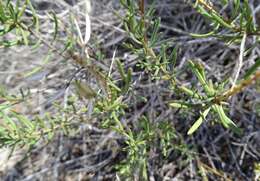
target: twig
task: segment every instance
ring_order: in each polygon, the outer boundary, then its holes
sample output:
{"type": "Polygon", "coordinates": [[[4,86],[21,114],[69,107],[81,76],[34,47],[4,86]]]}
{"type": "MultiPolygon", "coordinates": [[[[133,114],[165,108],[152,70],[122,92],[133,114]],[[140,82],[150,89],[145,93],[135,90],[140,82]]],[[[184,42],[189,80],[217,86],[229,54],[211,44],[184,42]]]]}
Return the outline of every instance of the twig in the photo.
{"type": "Polygon", "coordinates": [[[214,102],[221,103],[219,102],[225,101],[230,97],[240,92],[245,88],[253,84],[256,80],[260,78],[260,71],[257,71],[255,74],[248,79],[242,81],[240,84],[233,86],[234,87],[228,90],[223,94],[219,96],[217,96],[214,100],[214,102]]]}
{"type": "Polygon", "coordinates": [[[235,67],[234,74],[232,82],[232,87],[233,89],[238,79],[241,69],[243,65],[243,61],[245,46],[247,34],[246,31],[243,35],[243,36],[240,47],[240,51],[239,60],[236,65],[235,67]]]}
{"type": "Polygon", "coordinates": [[[91,10],[90,0],[89,2],[89,0],[85,0],[86,6],[85,21],[86,26],[85,29],[85,34],[84,41],[85,45],[87,44],[90,38],[91,32],[91,23],[90,19],[89,14],[91,10]]]}
{"type": "Polygon", "coordinates": [[[111,64],[109,70],[108,77],[110,77],[112,72],[113,66],[115,60],[116,50],[114,50],[111,64]]]}

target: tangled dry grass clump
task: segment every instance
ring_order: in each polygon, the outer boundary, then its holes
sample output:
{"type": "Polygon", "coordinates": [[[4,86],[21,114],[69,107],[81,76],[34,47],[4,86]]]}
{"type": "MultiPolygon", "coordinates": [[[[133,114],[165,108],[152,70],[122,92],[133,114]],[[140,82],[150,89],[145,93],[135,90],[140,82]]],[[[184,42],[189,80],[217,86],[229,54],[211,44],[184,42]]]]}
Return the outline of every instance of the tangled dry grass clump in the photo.
{"type": "MultiPolygon", "coordinates": [[[[24,134],[20,146],[30,141],[29,149],[17,147],[11,155],[16,158],[0,164],[0,180],[9,180],[147,180],[258,180],[260,176],[260,97],[259,66],[260,48],[259,44],[260,14],[260,0],[249,1],[249,6],[252,13],[251,23],[257,28],[249,28],[240,32],[231,22],[215,21],[204,17],[198,10],[193,1],[180,0],[140,1],[131,1],[142,8],[123,7],[125,0],[99,0],[91,1],[91,11],[87,0],[30,0],[35,10],[26,9],[23,21],[28,23],[36,13],[41,29],[26,29],[29,33],[27,46],[16,45],[11,47],[0,44],[0,85],[3,85],[0,92],[0,125],[3,119],[7,119],[2,112],[1,99],[5,94],[14,95],[25,95],[23,101],[12,105],[11,115],[17,120],[22,119],[24,124],[29,124],[27,120],[40,123],[36,130],[25,129],[34,136],[24,134]],[[144,14],[152,8],[150,18],[144,14]]],[[[228,4],[224,6],[221,2],[196,1],[206,3],[205,9],[210,9],[206,16],[216,16],[220,14],[226,20],[231,16],[228,4]]],[[[16,33],[8,33],[1,41],[14,39],[16,33]]]]}

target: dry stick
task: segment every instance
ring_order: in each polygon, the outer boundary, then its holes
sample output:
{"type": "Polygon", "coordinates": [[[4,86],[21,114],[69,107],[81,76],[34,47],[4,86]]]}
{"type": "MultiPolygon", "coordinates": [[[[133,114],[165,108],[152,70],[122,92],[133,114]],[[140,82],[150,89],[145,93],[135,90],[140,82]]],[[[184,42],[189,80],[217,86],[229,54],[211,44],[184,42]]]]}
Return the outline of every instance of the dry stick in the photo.
{"type": "Polygon", "coordinates": [[[147,42],[146,27],[145,16],[145,9],[144,0],[140,0],[139,5],[139,10],[141,14],[142,21],[144,30],[144,40],[146,44],[147,42]]]}
{"type": "Polygon", "coordinates": [[[260,71],[257,71],[256,73],[249,78],[244,80],[239,84],[234,86],[230,89],[225,92],[225,93],[221,95],[216,97],[214,101],[217,103],[222,103],[220,102],[225,101],[230,97],[240,92],[245,88],[251,85],[256,82],[256,80],[260,78],[260,71]]]}
{"type": "Polygon", "coordinates": [[[145,9],[144,0],[140,0],[139,5],[139,9],[141,16],[142,20],[141,20],[143,25],[144,37],[143,36],[144,40],[143,44],[145,51],[153,58],[151,59],[156,59],[156,56],[153,50],[151,49],[153,48],[149,48],[147,35],[146,28],[147,27],[146,24],[147,23],[145,17],[145,9]]]}
{"type": "Polygon", "coordinates": [[[85,42],[82,35],[78,22],[75,17],[74,19],[74,23],[76,27],[77,32],[80,40],[81,46],[85,46],[85,42]]]}
{"type": "MultiPolygon", "coordinates": [[[[233,80],[231,80],[232,85],[231,89],[233,89],[236,84],[237,81],[241,70],[243,65],[243,60],[244,56],[245,46],[247,34],[248,33],[244,32],[243,35],[240,46],[240,52],[238,60],[236,63],[233,74],[233,80]]],[[[234,97],[231,101],[231,107],[230,114],[233,115],[234,113],[234,105],[235,101],[234,97]]]]}
{"type": "Polygon", "coordinates": [[[243,61],[244,55],[245,46],[247,35],[247,34],[248,33],[244,32],[240,47],[240,53],[238,61],[235,67],[234,74],[232,82],[232,89],[235,86],[239,76],[241,69],[243,65],[243,61]]]}
{"type": "Polygon", "coordinates": [[[116,48],[113,52],[113,54],[111,64],[109,70],[108,77],[110,77],[112,72],[115,59],[117,49],[116,51],[116,48]]]}
{"type": "Polygon", "coordinates": [[[208,9],[210,11],[214,11],[212,12],[216,13],[216,11],[213,7],[213,6],[203,0],[198,0],[198,3],[202,4],[202,5],[208,9]]]}
{"type": "Polygon", "coordinates": [[[91,9],[91,5],[89,0],[86,0],[85,4],[86,8],[85,6],[86,10],[85,15],[85,24],[86,24],[85,28],[85,32],[84,43],[87,44],[90,38],[91,32],[91,23],[89,13],[90,15],[91,9]]]}
{"type": "Polygon", "coordinates": [[[221,170],[217,170],[213,168],[212,168],[209,166],[205,164],[199,160],[197,160],[198,163],[207,170],[207,172],[213,173],[214,174],[222,178],[223,178],[228,181],[233,181],[231,179],[227,178],[224,176],[224,172],[220,171],[221,170]]]}

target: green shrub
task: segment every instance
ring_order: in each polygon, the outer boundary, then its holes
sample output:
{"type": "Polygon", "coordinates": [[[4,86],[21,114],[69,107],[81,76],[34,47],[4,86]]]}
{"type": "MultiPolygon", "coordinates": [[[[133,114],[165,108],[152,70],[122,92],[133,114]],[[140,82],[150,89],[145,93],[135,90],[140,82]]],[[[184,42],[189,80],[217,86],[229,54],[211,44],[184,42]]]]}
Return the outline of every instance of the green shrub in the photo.
{"type": "MultiPolygon", "coordinates": [[[[87,51],[82,52],[75,47],[80,46],[84,51],[88,42],[87,34],[85,40],[79,32],[69,32],[62,48],[55,48],[55,42],[63,39],[59,37],[64,23],[53,13],[48,15],[53,23],[53,38],[49,40],[42,39],[40,22],[30,0],[22,1],[17,0],[15,4],[11,1],[0,1],[0,34],[3,38],[0,42],[0,47],[25,46],[32,46],[37,47],[41,44],[50,48],[50,54],[55,53],[66,59],[70,60],[90,75],[92,79],[96,82],[95,86],[84,81],[73,78],[68,85],[73,81],[78,97],[70,97],[70,105],[66,109],[56,104],[59,113],[52,115],[46,113],[46,117],[38,117],[30,118],[12,109],[13,105],[25,103],[28,95],[23,94],[14,96],[9,95],[4,91],[0,91],[0,146],[20,147],[25,146],[31,148],[41,139],[51,140],[57,130],[62,130],[66,133],[77,124],[61,114],[67,114],[82,118],[80,114],[91,111],[89,119],[96,118],[100,120],[102,128],[112,130],[122,136],[126,146],[123,150],[127,157],[115,167],[122,178],[131,180],[137,178],[148,180],[147,168],[148,154],[154,147],[160,150],[166,159],[172,149],[185,151],[185,143],[175,141],[182,138],[177,134],[174,126],[168,120],[158,123],[148,119],[147,115],[143,115],[136,125],[122,120],[127,120],[126,115],[131,105],[127,104],[126,99],[135,96],[133,68],[127,68],[121,60],[115,60],[116,71],[120,76],[120,80],[114,80],[111,74],[112,69],[107,72],[98,67],[95,62],[101,55],[89,55],[87,51]],[[93,104],[93,112],[85,107],[75,112],[76,101],[92,100],[93,104]],[[24,18],[24,14],[27,9],[33,13],[29,20],[24,18]],[[15,38],[10,40],[8,34],[15,34],[15,38]]],[[[173,100],[169,97],[167,102],[168,106],[179,110],[188,111],[199,108],[200,116],[188,129],[187,134],[190,135],[197,131],[211,113],[224,128],[231,129],[237,134],[242,134],[242,130],[226,113],[229,108],[228,102],[230,98],[256,82],[260,77],[259,67],[260,59],[256,60],[254,65],[247,70],[243,77],[239,80],[244,57],[258,45],[259,41],[260,29],[252,22],[252,14],[248,1],[221,1],[221,6],[229,6],[232,11],[228,13],[228,17],[221,16],[218,7],[203,0],[198,0],[191,4],[200,14],[206,18],[212,30],[202,34],[198,34],[190,32],[189,36],[197,38],[214,37],[228,44],[240,44],[240,55],[236,65],[236,70],[231,77],[231,85],[224,81],[212,84],[212,80],[207,78],[207,73],[201,63],[195,60],[189,60],[188,65],[190,71],[197,79],[201,87],[186,87],[178,77],[175,68],[178,57],[178,46],[172,49],[167,43],[161,44],[158,50],[158,44],[163,38],[160,33],[160,18],[157,18],[153,6],[145,7],[143,0],[139,2],[128,0],[119,0],[127,15],[122,19],[127,36],[127,41],[123,46],[138,57],[137,68],[144,72],[151,81],[161,81],[165,83],[168,90],[185,96],[173,100]],[[257,36],[257,42],[245,48],[246,39],[251,36],[257,36]]],[[[29,76],[41,70],[36,68],[24,76],[29,76]]],[[[146,102],[145,97],[137,97],[142,102],[146,102]]],[[[73,15],[71,20],[77,22],[73,15]]],[[[187,153],[190,157],[192,154],[187,153]]]]}

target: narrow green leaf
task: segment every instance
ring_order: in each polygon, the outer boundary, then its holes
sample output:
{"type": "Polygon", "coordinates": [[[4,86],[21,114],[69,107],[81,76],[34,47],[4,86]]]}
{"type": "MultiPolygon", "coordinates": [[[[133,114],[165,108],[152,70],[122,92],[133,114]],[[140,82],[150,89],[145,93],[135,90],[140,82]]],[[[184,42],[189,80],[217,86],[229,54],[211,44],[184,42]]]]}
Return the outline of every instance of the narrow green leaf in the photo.
{"type": "Polygon", "coordinates": [[[227,28],[231,29],[235,28],[230,24],[229,24],[226,22],[225,21],[222,17],[217,14],[213,12],[212,15],[213,19],[223,26],[227,28]]]}
{"type": "Polygon", "coordinates": [[[185,109],[189,108],[185,103],[173,102],[169,104],[171,107],[177,108],[181,108],[185,109]]]}
{"type": "Polygon", "coordinates": [[[5,125],[9,128],[9,131],[14,132],[18,131],[17,125],[15,124],[14,120],[13,120],[7,115],[1,111],[0,114],[0,115],[4,121],[5,125]]]}
{"type": "Polygon", "coordinates": [[[214,91],[210,89],[210,88],[207,83],[206,78],[204,71],[204,67],[200,64],[192,61],[190,59],[189,64],[193,72],[196,76],[198,79],[200,83],[203,87],[205,91],[208,95],[212,95],[214,91]]]}
{"type": "Polygon", "coordinates": [[[239,13],[240,5],[240,0],[233,0],[234,8],[234,10],[232,12],[232,17],[235,19],[239,13]]]}
{"type": "Polygon", "coordinates": [[[27,6],[27,2],[26,1],[20,10],[18,8],[19,11],[17,17],[18,15],[18,19],[21,18],[25,11],[27,6]]]}
{"type": "Polygon", "coordinates": [[[7,19],[5,11],[5,8],[1,0],[0,3],[0,20],[3,24],[7,19]]]}
{"type": "Polygon", "coordinates": [[[52,18],[53,16],[54,24],[54,33],[53,40],[51,41],[55,41],[57,37],[58,31],[58,20],[56,14],[57,13],[51,12],[52,18]]]}
{"type": "MultiPolygon", "coordinates": [[[[38,33],[40,28],[38,16],[33,6],[34,5],[32,5],[30,0],[26,0],[26,2],[28,5],[32,13],[33,17],[33,23],[30,25],[27,26],[30,27],[35,26],[36,30],[36,33],[38,33]]],[[[40,42],[40,39],[39,40],[40,42]]]]}
{"type": "Polygon", "coordinates": [[[235,133],[240,135],[242,133],[241,129],[239,129],[235,123],[228,117],[226,115],[222,106],[218,105],[214,105],[213,108],[216,113],[217,113],[222,124],[225,128],[229,128],[233,130],[232,131],[236,132],[235,133]]]}
{"type": "Polygon", "coordinates": [[[206,117],[211,109],[211,107],[210,107],[206,109],[202,114],[198,120],[194,123],[190,129],[189,129],[187,134],[190,135],[194,133],[200,126],[202,124],[203,120],[205,120],[206,117]]]}
{"type": "Polygon", "coordinates": [[[198,12],[204,16],[210,19],[212,18],[212,15],[207,12],[207,10],[206,10],[200,5],[199,5],[194,8],[197,8],[198,12]]]}
{"type": "Polygon", "coordinates": [[[126,79],[126,74],[123,67],[122,63],[118,60],[116,62],[118,70],[119,73],[123,81],[124,80],[126,79]]]}
{"type": "Polygon", "coordinates": [[[126,78],[125,78],[124,82],[125,84],[122,90],[122,93],[126,93],[129,89],[131,84],[132,76],[132,70],[130,67],[127,72],[126,78]]]}
{"type": "Polygon", "coordinates": [[[197,99],[201,99],[203,97],[194,91],[184,86],[180,86],[179,89],[183,91],[186,95],[193,97],[197,99]]]}
{"type": "Polygon", "coordinates": [[[25,45],[28,45],[29,44],[28,37],[29,36],[28,32],[27,32],[20,28],[21,29],[19,29],[22,35],[23,41],[25,45]]]}
{"type": "Polygon", "coordinates": [[[35,127],[31,120],[30,120],[24,116],[19,114],[15,112],[12,112],[12,114],[15,118],[19,119],[17,120],[19,121],[26,127],[30,129],[31,132],[34,128],[35,127]]]}
{"type": "Polygon", "coordinates": [[[221,0],[221,1],[224,6],[228,4],[228,0],[221,0]]]}
{"type": "Polygon", "coordinates": [[[248,71],[247,69],[247,72],[245,74],[243,78],[246,79],[247,79],[253,74],[257,71],[258,67],[260,67],[260,58],[258,58],[253,66],[252,65],[248,71]]]}
{"type": "Polygon", "coordinates": [[[160,26],[160,19],[156,19],[154,22],[153,27],[152,26],[153,31],[150,39],[150,42],[149,45],[150,43],[149,47],[153,47],[156,43],[158,39],[158,34],[160,26]]]}
{"type": "Polygon", "coordinates": [[[0,42],[0,48],[2,46],[8,48],[6,47],[11,47],[20,43],[20,41],[18,40],[14,40],[12,41],[4,41],[0,42]]]}
{"type": "Polygon", "coordinates": [[[190,37],[191,36],[195,38],[204,38],[209,37],[215,34],[215,31],[211,31],[211,32],[203,34],[190,33],[190,37]]]}
{"type": "Polygon", "coordinates": [[[179,47],[177,46],[175,46],[169,57],[170,61],[171,64],[172,62],[172,64],[173,70],[176,64],[178,55],[178,51],[179,47]]]}
{"type": "Polygon", "coordinates": [[[132,78],[132,72],[133,72],[132,68],[129,68],[127,72],[127,74],[126,83],[130,85],[132,78]]]}
{"type": "Polygon", "coordinates": [[[17,21],[17,17],[14,6],[10,3],[8,5],[8,9],[11,17],[16,24],[17,21]]]}

